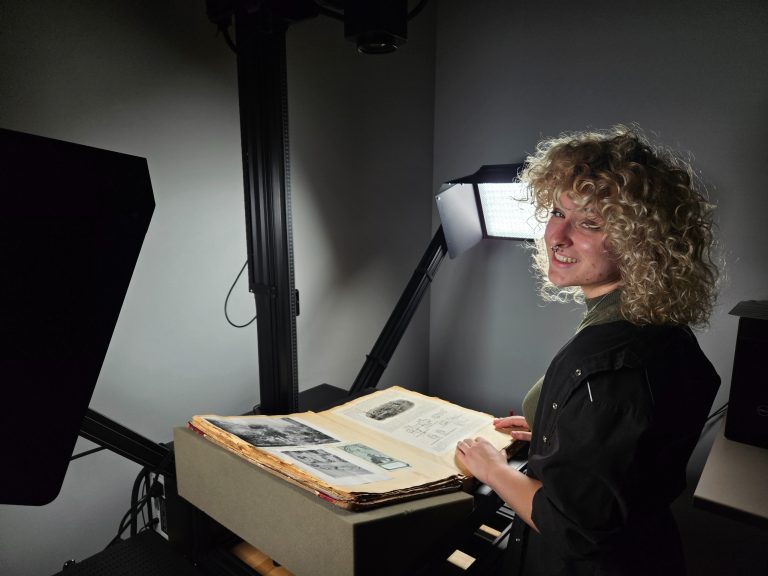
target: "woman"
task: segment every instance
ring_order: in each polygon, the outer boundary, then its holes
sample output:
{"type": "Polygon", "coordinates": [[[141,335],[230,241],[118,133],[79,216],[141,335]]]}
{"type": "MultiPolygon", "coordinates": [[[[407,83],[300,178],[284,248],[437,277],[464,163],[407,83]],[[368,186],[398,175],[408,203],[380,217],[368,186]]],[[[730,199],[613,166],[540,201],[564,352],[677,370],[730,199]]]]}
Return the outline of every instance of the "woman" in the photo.
{"type": "Polygon", "coordinates": [[[712,208],[696,189],[687,166],[666,153],[652,148],[641,136],[623,127],[600,133],[578,133],[541,143],[527,163],[521,179],[530,186],[539,217],[549,210],[544,238],[538,245],[534,259],[542,278],[542,294],[549,300],[586,300],[586,313],[576,333],[556,355],[542,380],[536,383],[524,400],[524,416],[496,419],[497,428],[509,428],[513,437],[531,441],[527,475],[506,466],[505,458],[481,438],[459,441],[456,454],[459,463],[503,498],[529,528],[510,540],[510,555],[523,574],[678,575],[686,573],[679,537],[669,506],[685,487],[685,469],[721,380],[699,347],[689,326],[705,326],[714,303],[717,270],[712,261],[712,208]]]}

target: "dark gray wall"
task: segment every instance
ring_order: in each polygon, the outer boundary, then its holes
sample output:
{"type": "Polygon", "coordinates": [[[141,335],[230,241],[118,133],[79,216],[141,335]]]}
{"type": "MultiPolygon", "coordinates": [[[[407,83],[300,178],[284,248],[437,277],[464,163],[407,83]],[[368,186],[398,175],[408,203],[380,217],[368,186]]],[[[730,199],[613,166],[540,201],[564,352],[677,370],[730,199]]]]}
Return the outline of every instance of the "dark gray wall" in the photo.
{"type": "MultiPolygon", "coordinates": [[[[700,342],[725,382],[715,403],[719,407],[728,397],[737,320],[726,313],[741,299],[768,299],[768,266],[760,238],[768,196],[762,192],[768,175],[766,146],[768,89],[768,5],[759,1],[600,2],[468,2],[445,0],[438,5],[436,70],[434,184],[475,171],[480,165],[517,161],[533,150],[537,140],[571,130],[608,127],[618,123],[637,123],[661,142],[687,154],[710,187],[711,200],[716,203],[727,270],[710,330],[699,333],[700,342]]],[[[520,244],[499,241],[483,243],[442,268],[431,297],[430,392],[498,414],[519,410],[523,395],[546,368],[551,357],[571,335],[582,312],[574,305],[540,304],[529,270],[529,258],[520,244]]],[[[767,561],[758,555],[754,532],[690,509],[690,494],[677,504],[692,558],[692,574],[762,574],[767,561]]],[[[688,475],[694,486],[713,437],[710,431],[694,457],[688,475]]]]}
{"type": "MultiPolygon", "coordinates": [[[[289,31],[289,88],[292,158],[293,208],[295,233],[296,283],[301,293],[301,314],[298,318],[300,378],[305,387],[325,382],[349,389],[430,240],[433,83],[434,79],[434,12],[430,7],[409,23],[409,41],[394,54],[376,57],[357,54],[354,45],[343,38],[343,23],[325,18],[302,22],[289,31]]],[[[421,307],[383,376],[380,387],[398,384],[422,391],[428,387],[428,305],[421,307]]]]}
{"type": "MultiPolygon", "coordinates": [[[[184,0],[33,0],[0,4],[0,126],[148,158],[157,206],[91,406],[157,442],[170,441],[173,428],[198,413],[238,414],[259,402],[255,323],[242,331],[229,327],[222,314],[223,299],[246,257],[235,58],[205,16],[205,2],[184,0]]],[[[325,382],[349,388],[428,241],[430,233],[434,22],[432,9],[410,24],[412,41],[394,56],[370,59],[357,54],[338,21],[322,19],[300,23],[288,31],[289,99],[297,288],[302,292],[302,313],[298,321],[299,375],[301,389],[325,382]]],[[[59,498],[40,508],[0,506],[0,572],[5,576],[53,575],[67,559],[81,560],[101,550],[113,536],[129,503],[131,486],[139,468],[114,454],[103,452],[72,462],[59,498]]],[[[423,307],[381,383],[426,389],[428,368],[428,307],[423,307]]],[[[238,323],[250,319],[254,303],[241,279],[230,300],[230,314],[238,323]]],[[[80,440],[77,451],[93,446],[80,440]]]]}

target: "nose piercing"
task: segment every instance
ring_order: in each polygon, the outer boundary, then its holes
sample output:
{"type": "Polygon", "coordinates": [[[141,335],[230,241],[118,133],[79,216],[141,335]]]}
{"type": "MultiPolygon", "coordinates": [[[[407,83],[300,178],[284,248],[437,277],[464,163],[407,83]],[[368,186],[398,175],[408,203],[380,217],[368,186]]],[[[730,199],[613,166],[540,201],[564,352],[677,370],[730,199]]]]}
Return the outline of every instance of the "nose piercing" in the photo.
{"type": "Polygon", "coordinates": [[[555,245],[550,249],[554,252],[552,253],[556,253],[560,250],[560,246],[559,245],[555,245]]]}

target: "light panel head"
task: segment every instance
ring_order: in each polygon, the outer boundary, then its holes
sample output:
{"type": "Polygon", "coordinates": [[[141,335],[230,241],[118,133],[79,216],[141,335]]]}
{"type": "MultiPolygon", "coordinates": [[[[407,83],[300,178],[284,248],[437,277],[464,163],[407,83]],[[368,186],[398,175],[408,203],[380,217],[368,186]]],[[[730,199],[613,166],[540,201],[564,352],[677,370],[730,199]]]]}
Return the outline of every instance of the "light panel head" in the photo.
{"type": "Polygon", "coordinates": [[[518,240],[532,240],[543,236],[543,224],[537,221],[528,189],[519,181],[518,174],[523,165],[519,164],[485,165],[472,175],[452,180],[442,186],[436,199],[450,258],[454,258],[474,245],[484,238],[500,238],[518,240]]]}

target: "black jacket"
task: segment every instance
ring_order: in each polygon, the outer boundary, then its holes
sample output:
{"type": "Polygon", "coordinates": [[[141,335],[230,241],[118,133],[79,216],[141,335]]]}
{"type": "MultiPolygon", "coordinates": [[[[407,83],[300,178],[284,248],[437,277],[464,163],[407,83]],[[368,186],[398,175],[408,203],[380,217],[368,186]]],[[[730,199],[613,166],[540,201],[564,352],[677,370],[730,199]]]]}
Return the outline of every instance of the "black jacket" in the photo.
{"type": "Polygon", "coordinates": [[[679,538],[668,506],[684,490],[686,465],[699,436],[721,381],[688,327],[634,325],[623,320],[584,328],[556,354],[546,374],[538,404],[529,456],[528,474],[544,483],[534,496],[532,518],[540,533],[516,529],[510,548],[525,546],[517,559],[523,574],[560,575],[588,574],[633,575],[637,574],[672,575],[685,574],[679,538]]]}

